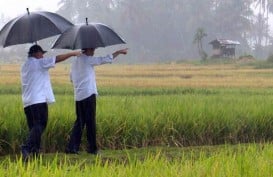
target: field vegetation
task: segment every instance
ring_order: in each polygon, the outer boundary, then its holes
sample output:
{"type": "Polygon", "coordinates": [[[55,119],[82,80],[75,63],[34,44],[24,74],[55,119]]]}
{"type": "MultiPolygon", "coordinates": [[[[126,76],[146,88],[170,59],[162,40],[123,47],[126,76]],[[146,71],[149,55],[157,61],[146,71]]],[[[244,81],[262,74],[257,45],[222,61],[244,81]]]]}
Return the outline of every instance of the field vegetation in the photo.
{"type": "Polygon", "coordinates": [[[84,153],[86,142],[84,135],[81,149],[84,154],[77,156],[67,156],[62,154],[75,118],[73,90],[69,78],[69,65],[58,65],[51,72],[52,84],[54,88],[56,103],[49,107],[49,120],[47,128],[43,136],[43,151],[46,155],[34,160],[26,166],[20,162],[20,146],[27,134],[26,122],[21,103],[20,72],[20,65],[0,65],[0,153],[3,157],[0,170],[0,174],[15,176],[19,174],[39,176],[47,176],[51,174],[55,176],[72,176],[78,174],[85,176],[93,172],[94,176],[143,176],[151,176],[151,172],[157,176],[268,176],[273,170],[271,161],[273,154],[271,142],[273,138],[273,69],[261,67],[259,62],[245,65],[240,63],[221,63],[213,64],[195,63],[139,65],[104,65],[96,68],[99,93],[97,109],[98,143],[103,155],[96,157],[90,156],[84,153]]]}

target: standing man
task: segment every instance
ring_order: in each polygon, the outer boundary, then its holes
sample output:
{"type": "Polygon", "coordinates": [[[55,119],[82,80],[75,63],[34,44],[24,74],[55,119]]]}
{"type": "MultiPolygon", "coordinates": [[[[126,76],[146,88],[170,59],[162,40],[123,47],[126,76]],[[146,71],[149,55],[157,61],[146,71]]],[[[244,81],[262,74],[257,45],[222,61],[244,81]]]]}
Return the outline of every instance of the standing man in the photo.
{"type": "Polygon", "coordinates": [[[48,103],[52,103],[56,101],[55,100],[52,89],[49,73],[49,69],[54,67],[56,63],[66,60],[70,57],[79,55],[82,52],[76,51],[56,56],[57,57],[44,58],[43,54],[46,52],[38,45],[33,45],[29,50],[28,54],[28,58],[26,62],[22,65],[21,72],[22,96],[23,104],[29,130],[29,134],[27,139],[21,147],[22,157],[24,161],[27,161],[31,153],[38,155],[40,150],[41,136],[43,132],[46,127],[48,118],[48,103]]]}
{"type": "Polygon", "coordinates": [[[71,71],[71,80],[73,84],[74,88],[75,101],[76,107],[76,120],[73,127],[68,144],[65,151],[66,153],[77,154],[79,150],[79,147],[81,142],[82,132],[86,124],[86,131],[87,136],[88,146],[87,152],[93,154],[98,154],[98,149],[96,143],[96,95],[98,95],[96,83],[94,66],[108,63],[112,63],[113,59],[122,54],[127,54],[127,49],[118,50],[112,54],[105,57],[93,57],[95,49],[91,48],[81,49],[83,54],[79,56],[73,61],[71,71]]]}

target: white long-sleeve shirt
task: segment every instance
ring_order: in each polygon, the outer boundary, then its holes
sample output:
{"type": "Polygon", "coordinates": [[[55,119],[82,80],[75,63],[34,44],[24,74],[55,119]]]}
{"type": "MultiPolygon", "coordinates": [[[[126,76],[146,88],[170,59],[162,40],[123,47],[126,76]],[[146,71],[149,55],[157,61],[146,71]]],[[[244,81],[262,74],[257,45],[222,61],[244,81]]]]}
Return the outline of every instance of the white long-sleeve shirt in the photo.
{"type": "Polygon", "coordinates": [[[54,97],[49,74],[48,70],[54,67],[55,63],[56,57],[48,58],[44,58],[38,59],[31,57],[29,57],[26,62],[22,65],[21,72],[22,95],[22,98],[24,107],[39,103],[51,103],[55,102],[55,98],[54,97]]]}
{"type": "Polygon", "coordinates": [[[97,90],[95,73],[94,66],[100,65],[108,63],[112,63],[113,59],[113,55],[108,55],[105,57],[98,57],[88,56],[84,54],[81,54],[81,55],[76,58],[78,59],[73,60],[71,68],[71,75],[70,75],[72,83],[73,83],[75,99],[76,101],[80,101],[92,95],[93,94],[98,94],[97,90]]]}

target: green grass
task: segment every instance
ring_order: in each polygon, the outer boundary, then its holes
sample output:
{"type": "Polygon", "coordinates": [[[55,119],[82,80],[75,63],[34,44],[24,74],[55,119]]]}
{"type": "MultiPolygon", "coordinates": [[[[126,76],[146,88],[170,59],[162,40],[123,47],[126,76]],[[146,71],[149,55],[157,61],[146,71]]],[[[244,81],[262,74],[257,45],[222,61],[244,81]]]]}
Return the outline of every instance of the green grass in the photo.
{"type": "Polygon", "coordinates": [[[160,176],[164,177],[167,176],[178,177],[182,176],[189,177],[198,177],[204,176],[217,177],[221,176],[230,177],[238,176],[257,177],[271,176],[273,171],[272,162],[273,157],[272,144],[241,144],[234,146],[227,145],[221,146],[209,146],[199,147],[177,148],[160,147],[110,151],[102,151],[102,155],[94,156],[83,153],[79,155],[66,155],[61,153],[53,154],[46,154],[36,159],[32,159],[26,164],[22,163],[20,157],[12,156],[1,157],[0,165],[0,176],[20,176],[24,177],[33,176],[69,176],[73,177],[76,176],[115,176],[119,177],[142,176],[160,176]]]}
{"type": "Polygon", "coordinates": [[[272,62],[264,61],[258,61],[251,63],[250,63],[246,65],[251,66],[255,68],[256,69],[272,69],[273,67],[273,63],[272,62]]]}
{"type": "MultiPolygon", "coordinates": [[[[23,164],[20,158],[20,146],[28,134],[27,127],[21,99],[21,88],[16,79],[9,81],[8,77],[2,76],[3,80],[0,89],[0,156],[0,176],[99,176],[186,176],[198,176],[257,177],[272,176],[273,145],[269,144],[273,139],[273,89],[267,84],[273,73],[268,70],[248,69],[248,67],[255,67],[256,63],[250,64],[241,69],[239,64],[235,66],[236,70],[217,70],[219,65],[212,68],[208,62],[204,68],[196,67],[169,68],[175,73],[147,73],[143,75],[142,71],[129,74],[128,78],[138,76],[141,80],[149,76],[158,77],[156,81],[150,80],[139,87],[133,84],[123,85],[119,82],[99,88],[100,95],[97,100],[97,131],[98,145],[102,152],[101,156],[93,156],[85,153],[86,138],[84,133],[80,155],[67,155],[63,154],[75,117],[73,92],[71,84],[57,79],[53,85],[57,102],[49,107],[49,120],[47,128],[42,137],[42,156],[37,159],[32,159],[28,164],[23,164]],[[186,82],[188,78],[173,80],[174,85],[162,87],[157,84],[168,80],[160,81],[167,76],[175,75],[181,70],[189,71],[198,86],[193,89],[189,84],[179,88],[177,83],[186,82]],[[232,76],[235,80],[206,80],[210,75],[212,70],[211,76],[232,76]],[[203,85],[203,81],[208,83],[216,82],[215,86],[203,85]],[[238,70],[240,78],[246,78],[236,81],[238,70]],[[238,86],[232,87],[233,82],[239,82],[238,86]],[[149,81],[158,86],[149,86],[149,81]],[[240,84],[246,80],[246,85],[240,84]]],[[[126,73],[121,72],[115,75],[110,81],[117,79],[126,73]]],[[[188,76],[188,72],[177,74],[188,76]]],[[[124,71],[117,67],[115,72],[124,71]]],[[[157,71],[162,68],[149,68],[157,71]]],[[[102,77],[100,82],[108,80],[102,77]]],[[[101,74],[107,73],[101,70],[101,74]]]]}
{"type": "MultiPolygon", "coordinates": [[[[102,89],[102,94],[98,97],[97,112],[97,134],[99,147],[103,149],[122,149],[126,148],[156,146],[167,145],[176,147],[198,145],[210,145],[228,143],[261,142],[265,142],[272,141],[273,137],[273,91],[270,89],[188,89],[150,89],[144,90],[124,89],[111,91],[102,89]]],[[[0,94],[0,154],[14,153],[18,153],[21,144],[27,135],[27,129],[25,117],[23,112],[20,94],[0,94]]],[[[56,94],[56,103],[49,106],[49,120],[47,128],[43,135],[43,152],[50,152],[63,151],[69,137],[69,133],[73,125],[75,119],[74,100],[72,93],[64,93],[60,94],[56,94]]],[[[85,135],[83,135],[82,149],[85,149],[86,143],[85,135]]]]}

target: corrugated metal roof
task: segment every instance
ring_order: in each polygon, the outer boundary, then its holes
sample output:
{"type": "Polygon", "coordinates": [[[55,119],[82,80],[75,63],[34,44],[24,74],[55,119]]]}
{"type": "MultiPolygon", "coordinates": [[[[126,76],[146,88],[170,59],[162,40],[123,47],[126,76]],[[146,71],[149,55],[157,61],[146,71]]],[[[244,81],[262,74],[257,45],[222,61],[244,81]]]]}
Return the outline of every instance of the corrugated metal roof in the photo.
{"type": "Polygon", "coordinates": [[[218,42],[222,45],[240,45],[240,42],[239,41],[235,41],[226,39],[217,39],[212,41],[211,40],[210,44],[217,42],[218,42]]]}

